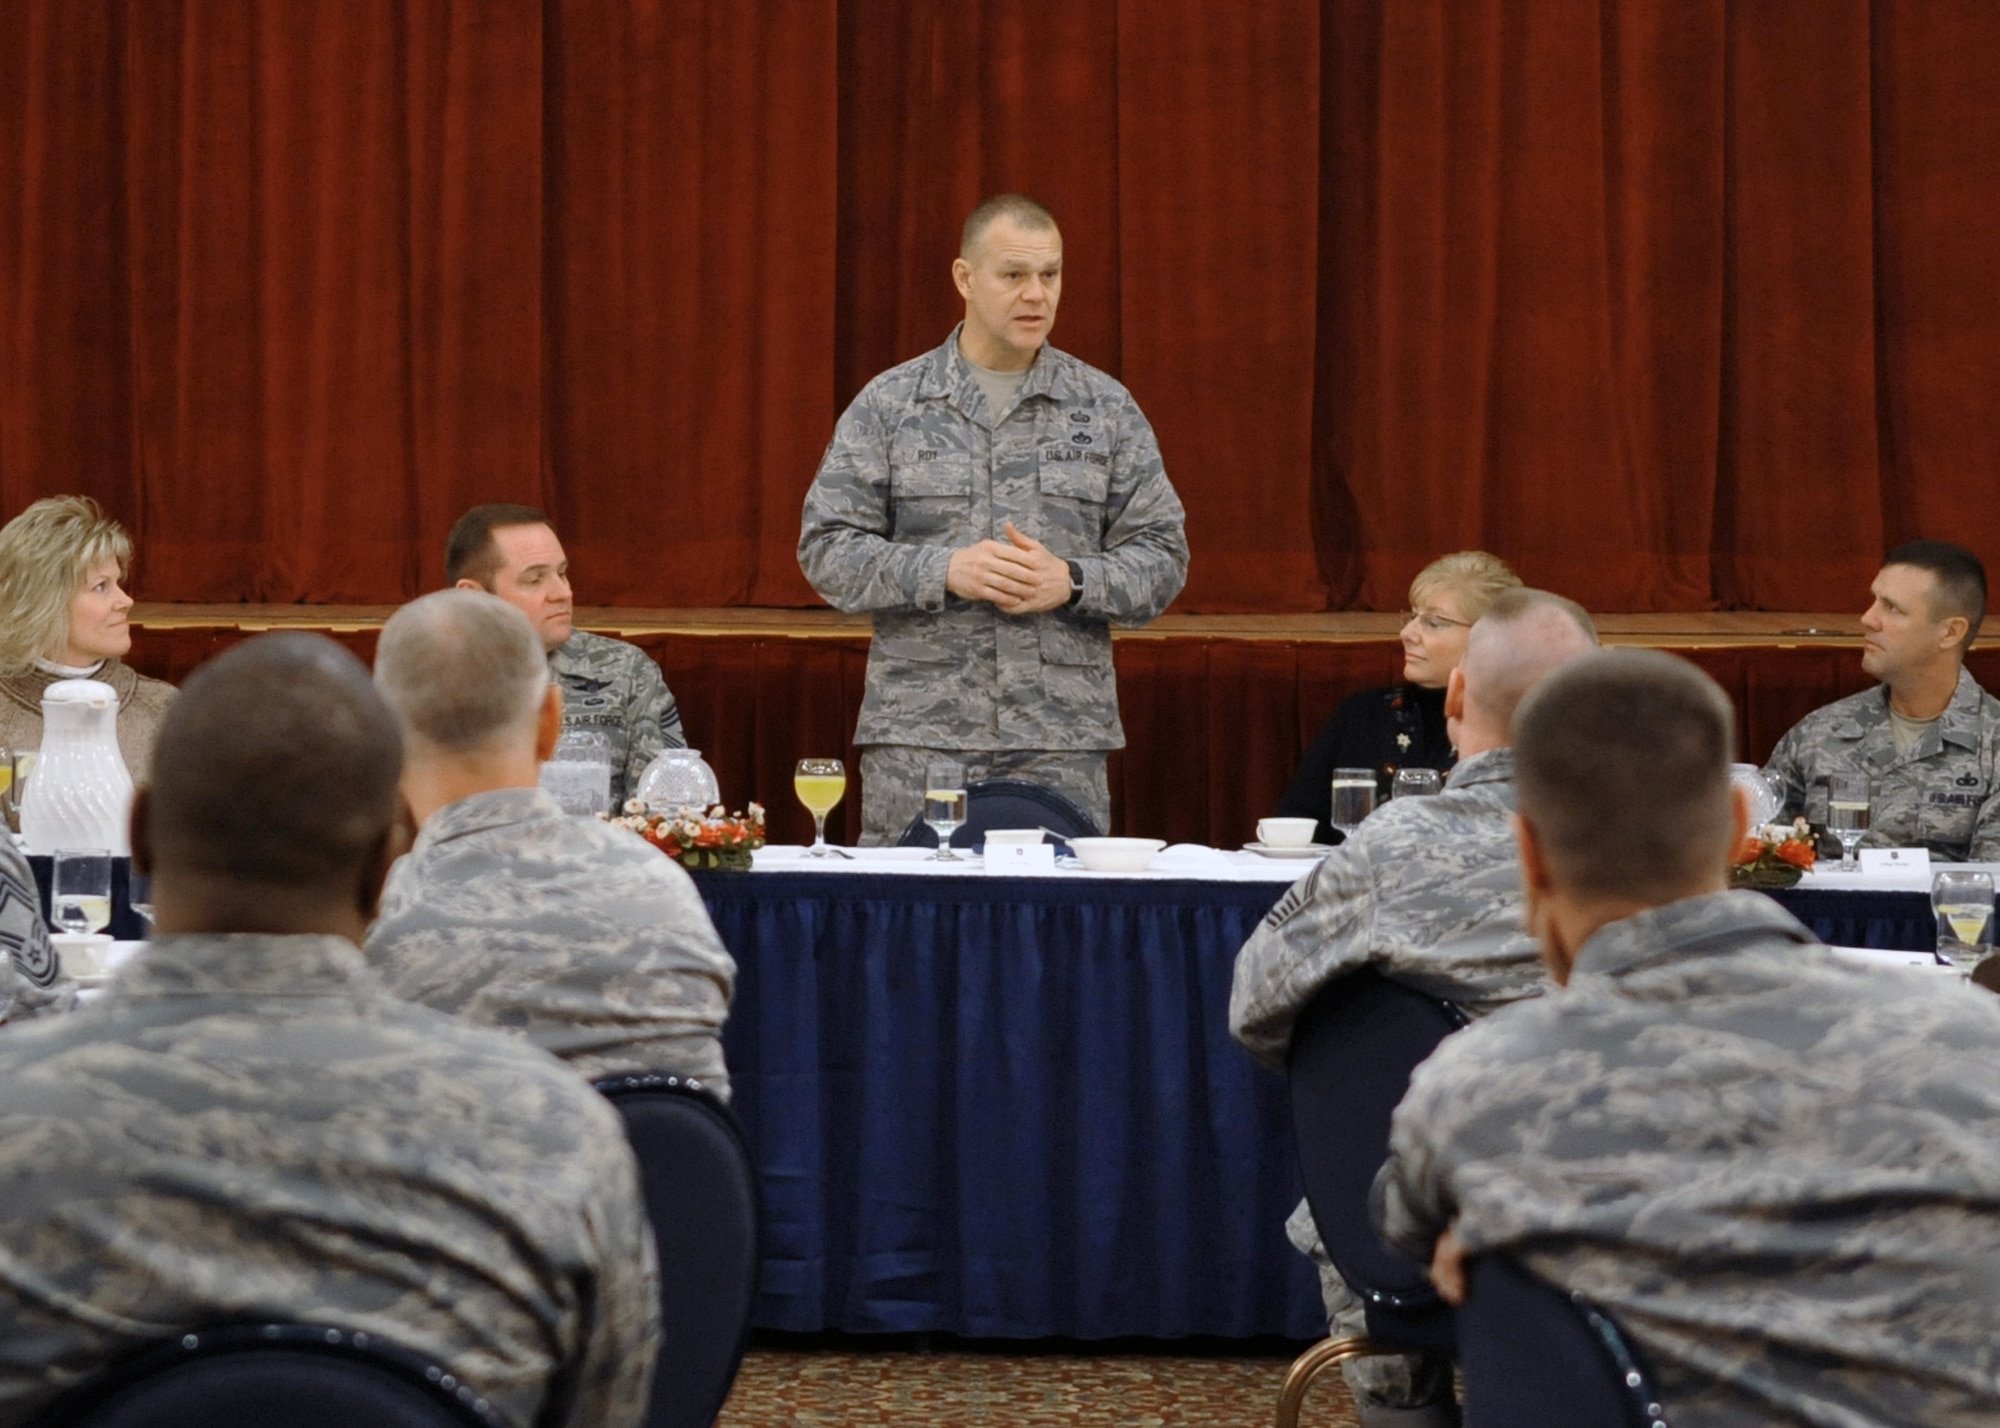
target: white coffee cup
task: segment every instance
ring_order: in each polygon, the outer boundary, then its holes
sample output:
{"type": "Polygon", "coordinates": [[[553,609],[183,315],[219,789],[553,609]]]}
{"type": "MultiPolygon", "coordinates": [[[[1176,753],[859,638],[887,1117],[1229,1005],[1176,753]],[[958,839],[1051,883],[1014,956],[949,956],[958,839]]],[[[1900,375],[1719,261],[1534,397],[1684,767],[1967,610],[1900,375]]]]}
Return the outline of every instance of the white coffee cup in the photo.
{"type": "Polygon", "coordinates": [[[107,934],[85,934],[55,933],[50,935],[50,943],[57,953],[63,972],[74,978],[95,977],[105,972],[105,956],[113,944],[113,939],[107,934]]]}
{"type": "Polygon", "coordinates": [[[1312,818],[1266,817],[1257,822],[1258,838],[1265,846],[1279,848],[1304,847],[1311,844],[1317,825],[1312,818]]]}

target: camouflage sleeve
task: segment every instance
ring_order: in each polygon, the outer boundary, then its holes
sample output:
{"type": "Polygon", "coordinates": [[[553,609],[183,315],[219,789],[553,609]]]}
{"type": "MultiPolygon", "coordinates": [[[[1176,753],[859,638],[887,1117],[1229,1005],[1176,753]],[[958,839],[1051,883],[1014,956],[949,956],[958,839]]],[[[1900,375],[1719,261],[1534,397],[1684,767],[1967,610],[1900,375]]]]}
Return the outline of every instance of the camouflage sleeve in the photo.
{"type": "Polygon", "coordinates": [[[1123,435],[1113,463],[1102,555],[1078,559],[1083,575],[1083,592],[1076,607],[1081,614],[1123,624],[1143,624],[1163,612],[1185,584],[1189,562],[1184,509],[1165,472],[1157,441],[1149,422],[1127,394],[1119,421],[1123,435]]]}
{"type": "Polygon", "coordinates": [[[890,424],[883,419],[875,387],[862,391],[840,420],[805,501],[798,555],[802,570],[816,591],[833,606],[848,613],[890,610],[943,610],[946,600],[946,574],[952,552],[949,547],[896,542],[889,450],[890,424]]]}
{"type": "Polygon", "coordinates": [[[1808,772],[1803,759],[1806,741],[1802,731],[1805,725],[1802,721],[1794,726],[1778,741],[1763,770],[1781,792],[1783,803],[1779,816],[1781,820],[1789,820],[1802,814],[1806,801],[1808,772]]]}
{"type": "Polygon", "coordinates": [[[601,1271],[594,1302],[586,1311],[586,1333],[576,1379],[577,1390],[569,1411],[561,1420],[562,1428],[639,1428],[645,1421],[660,1332],[657,1264],[652,1235],[645,1213],[637,1166],[616,1111],[603,1102],[608,1125],[595,1129],[588,1142],[600,1151],[600,1164],[590,1180],[597,1190],[584,1211],[587,1231],[593,1238],[601,1271]]]}
{"type": "Polygon", "coordinates": [[[1242,948],[1235,962],[1229,1010],[1231,1034],[1257,1059],[1279,1070],[1284,1068],[1296,1019],[1310,999],[1333,978],[1368,963],[1374,926],[1373,870],[1368,853],[1359,840],[1351,840],[1331,852],[1314,871],[1292,886],[1242,948]]]}
{"type": "Polygon", "coordinates": [[[1965,860],[1973,862],[2000,862],[2000,786],[1992,789],[1979,807],[1972,840],[1965,860]]]}
{"type": "Polygon", "coordinates": [[[1455,1211],[1445,1181],[1445,1169],[1440,1151],[1448,1141],[1448,1131],[1442,1122],[1452,1106],[1449,1098],[1441,1101],[1438,1086],[1443,1074],[1436,1068],[1454,1063],[1449,1042],[1416,1071],[1410,1090],[1396,1109],[1391,1124],[1390,1156],[1377,1175],[1371,1195],[1373,1219],[1382,1238],[1424,1264],[1429,1262],[1436,1239],[1452,1221],[1455,1211]]]}
{"type": "Polygon", "coordinates": [[[0,1022],[26,1020],[37,1016],[73,1010],[77,1004],[77,984],[61,967],[49,938],[32,872],[13,842],[0,833],[0,941],[8,950],[7,976],[0,978],[0,1022]]]}
{"type": "Polygon", "coordinates": [[[641,651],[633,664],[633,690],[625,711],[628,737],[627,764],[623,786],[629,794],[636,791],[645,768],[664,748],[683,748],[686,743],[676,702],[656,662],[641,651]]]}

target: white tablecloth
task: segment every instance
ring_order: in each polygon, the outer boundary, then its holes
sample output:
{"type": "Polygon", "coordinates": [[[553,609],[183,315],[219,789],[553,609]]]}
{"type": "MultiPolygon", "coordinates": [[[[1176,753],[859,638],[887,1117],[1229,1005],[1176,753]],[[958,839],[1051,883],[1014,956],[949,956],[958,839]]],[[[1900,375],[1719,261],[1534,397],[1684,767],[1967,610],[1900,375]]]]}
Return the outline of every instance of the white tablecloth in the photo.
{"type": "MultiPolygon", "coordinates": [[[[1096,873],[1067,858],[1058,862],[1055,873],[1024,875],[1095,879],[1196,880],[1291,883],[1317,866],[1316,858],[1278,859],[1246,851],[1221,850],[1193,844],[1175,844],[1160,851],[1146,872],[1096,873]]],[[[928,848],[843,848],[848,857],[810,858],[804,846],[770,845],[753,854],[753,872],[822,872],[836,874],[882,874],[906,876],[988,876],[981,856],[960,850],[957,861],[937,862],[928,848]]],[[[1025,876],[1016,872],[992,876],[1025,876]]]]}

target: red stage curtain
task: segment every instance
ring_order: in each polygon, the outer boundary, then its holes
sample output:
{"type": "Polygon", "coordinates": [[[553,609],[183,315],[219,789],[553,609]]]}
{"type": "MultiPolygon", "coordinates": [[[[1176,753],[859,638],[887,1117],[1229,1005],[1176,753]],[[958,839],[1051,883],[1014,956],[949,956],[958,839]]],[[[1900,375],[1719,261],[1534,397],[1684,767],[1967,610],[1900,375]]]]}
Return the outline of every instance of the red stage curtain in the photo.
{"type": "Polygon", "coordinates": [[[0,515],[52,490],[95,493],[139,532],[143,594],[177,600],[389,601],[435,585],[448,521],[483,498],[540,502],[561,522],[587,601],[684,606],[812,603],[793,556],[800,499],[841,404],[874,372],[936,344],[955,316],[947,269],[964,209],[1001,186],[1038,192],[1064,219],[1069,265],[1059,342],[1124,376],[1154,421],[1190,514],[1194,566],[1182,610],[1395,608],[1413,571],[1442,550],[1484,545],[1597,609],[1854,608],[1884,544],[1923,532],[2000,554],[2000,146],[2000,5],[1731,0],[1012,0],[348,0],[10,0],[0,27],[0,515]]]}

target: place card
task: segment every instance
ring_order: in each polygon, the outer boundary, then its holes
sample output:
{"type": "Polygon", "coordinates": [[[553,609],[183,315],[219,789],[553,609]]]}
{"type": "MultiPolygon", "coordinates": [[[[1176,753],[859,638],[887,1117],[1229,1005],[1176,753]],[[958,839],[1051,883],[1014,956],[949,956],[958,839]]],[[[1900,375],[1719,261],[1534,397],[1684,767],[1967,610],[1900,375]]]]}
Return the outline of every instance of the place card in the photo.
{"type": "Polygon", "coordinates": [[[1926,848],[1900,848],[1861,849],[1858,853],[1860,870],[1863,874],[1914,873],[1928,873],[1930,869],[1930,851],[1926,848]]]}
{"type": "Polygon", "coordinates": [[[988,872],[1017,875],[1028,874],[1053,874],[1055,870],[1055,847],[1047,842],[1038,842],[1030,844],[1002,844],[989,839],[984,848],[985,867],[988,872]]]}

